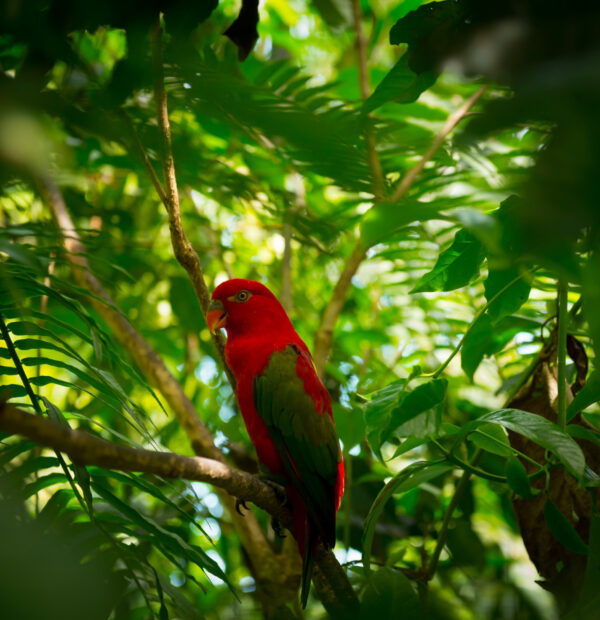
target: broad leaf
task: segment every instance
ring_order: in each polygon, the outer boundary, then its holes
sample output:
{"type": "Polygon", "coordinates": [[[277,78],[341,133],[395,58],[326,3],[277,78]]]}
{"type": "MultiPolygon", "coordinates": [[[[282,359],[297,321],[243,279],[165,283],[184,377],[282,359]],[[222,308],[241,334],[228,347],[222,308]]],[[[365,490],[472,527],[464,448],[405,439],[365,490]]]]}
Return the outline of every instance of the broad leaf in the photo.
{"type": "Polygon", "coordinates": [[[434,379],[426,383],[422,384],[418,386],[412,391],[404,395],[400,402],[400,406],[393,410],[391,418],[390,429],[391,432],[401,425],[413,419],[420,414],[432,409],[444,401],[448,383],[446,379],[434,379]]]}
{"type": "Polygon", "coordinates": [[[514,456],[510,456],[507,460],[505,469],[508,485],[516,494],[524,498],[529,499],[534,496],[528,476],[524,466],[518,458],[514,456]]]}
{"type": "Polygon", "coordinates": [[[478,424],[486,422],[500,425],[522,435],[543,447],[555,453],[571,474],[578,478],[582,478],[585,465],[585,458],[579,446],[567,433],[562,431],[557,425],[539,415],[515,409],[502,409],[482,416],[475,421],[478,424]]]}
{"type": "Polygon", "coordinates": [[[394,101],[398,103],[408,103],[414,101],[436,81],[436,74],[432,71],[427,71],[417,75],[408,66],[408,60],[405,54],[383,79],[372,94],[363,104],[363,113],[366,114],[389,101],[394,101]]]}
{"type": "Polygon", "coordinates": [[[465,286],[475,277],[479,274],[479,270],[483,257],[483,250],[480,241],[468,231],[463,229],[458,231],[450,247],[441,253],[433,269],[429,272],[423,275],[411,291],[412,293],[438,291],[450,291],[465,286]]]}
{"type": "Polygon", "coordinates": [[[517,311],[528,299],[531,288],[531,285],[521,277],[517,268],[512,268],[499,270],[490,268],[487,278],[484,283],[485,295],[488,302],[498,295],[498,296],[488,307],[487,312],[494,323],[500,319],[517,311]],[[500,293],[505,288],[504,292],[500,293]]]}
{"type": "Polygon", "coordinates": [[[366,213],[361,222],[361,239],[364,247],[368,248],[391,237],[404,227],[415,222],[421,222],[433,219],[443,219],[440,208],[413,200],[404,199],[396,203],[383,202],[376,204],[366,213]]]}
{"type": "Polygon", "coordinates": [[[466,335],[463,342],[461,352],[461,366],[466,375],[472,379],[475,372],[485,356],[490,356],[501,351],[524,326],[522,321],[515,317],[507,317],[495,325],[487,313],[479,318],[476,324],[466,335]]]}
{"type": "Polygon", "coordinates": [[[362,598],[360,609],[358,616],[359,620],[371,620],[375,618],[401,618],[405,620],[420,620],[422,616],[421,604],[414,588],[408,578],[402,573],[389,567],[384,567],[371,574],[362,598]]]}
{"type": "Polygon", "coordinates": [[[588,547],[583,541],[571,523],[562,513],[556,505],[548,498],[544,507],[544,518],[553,535],[565,548],[574,553],[586,555],[588,552],[588,547]]]}
{"type": "Polygon", "coordinates": [[[370,562],[372,543],[376,524],[386,503],[394,494],[404,492],[453,469],[453,465],[445,461],[428,462],[420,461],[410,465],[394,476],[379,493],[371,506],[365,521],[363,537],[363,565],[366,571],[370,571],[370,562]]]}
{"type": "Polygon", "coordinates": [[[567,421],[570,421],[578,413],[595,402],[600,401],[600,372],[596,368],[590,375],[582,389],[578,392],[573,400],[569,405],[567,409],[567,421]]]}

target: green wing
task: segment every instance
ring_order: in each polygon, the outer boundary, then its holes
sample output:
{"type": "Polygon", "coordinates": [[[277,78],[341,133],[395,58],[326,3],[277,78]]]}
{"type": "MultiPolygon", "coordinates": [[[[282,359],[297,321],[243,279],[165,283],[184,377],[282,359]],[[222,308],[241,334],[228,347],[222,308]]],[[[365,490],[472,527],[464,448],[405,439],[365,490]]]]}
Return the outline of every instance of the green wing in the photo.
{"type": "Polygon", "coordinates": [[[306,371],[315,373],[309,358],[293,345],[289,345],[286,349],[273,353],[263,373],[254,379],[253,389],[254,403],[258,414],[264,421],[284,466],[286,476],[305,503],[310,518],[318,528],[325,544],[332,547],[335,543],[336,489],[339,462],[341,457],[338,437],[333,423],[327,413],[318,413],[313,398],[305,389],[304,382],[297,374],[297,364],[308,364],[306,371]]]}

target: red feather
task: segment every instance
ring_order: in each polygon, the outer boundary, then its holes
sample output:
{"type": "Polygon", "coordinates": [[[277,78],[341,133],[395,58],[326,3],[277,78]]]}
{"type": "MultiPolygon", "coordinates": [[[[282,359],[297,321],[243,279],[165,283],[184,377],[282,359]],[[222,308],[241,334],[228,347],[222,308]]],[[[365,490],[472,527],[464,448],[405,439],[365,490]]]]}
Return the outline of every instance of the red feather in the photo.
{"type": "MultiPolygon", "coordinates": [[[[321,415],[327,415],[333,420],[330,396],[317,374],[308,349],[295,330],[285,311],[273,294],[261,284],[250,280],[234,279],[223,283],[214,290],[212,297],[220,311],[221,303],[227,318],[219,312],[219,325],[224,323],[228,336],[225,352],[227,362],[237,379],[237,395],[242,415],[259,460],[275,476],[286,476],[281,457],[269,433],[267,426],[255,408],[253,390],[254,379],[263,373],[273,353],[284,350],[290,345],[294,345],[299,352],[295,373],[303,382],[304,390],[312,399],[315,411],[321,415]],[[243,290],[248,294],[248,300],[235,297],[243,290]]],[[[292,483],[288,481],[286,489],[293,511],[293,530],[301,555],[304,555],[308,522],[307,508],[292,483]]],[[[344,490],[344,463],[340,456],[335,492],[335,509],[338,510],[344,490]]]]}

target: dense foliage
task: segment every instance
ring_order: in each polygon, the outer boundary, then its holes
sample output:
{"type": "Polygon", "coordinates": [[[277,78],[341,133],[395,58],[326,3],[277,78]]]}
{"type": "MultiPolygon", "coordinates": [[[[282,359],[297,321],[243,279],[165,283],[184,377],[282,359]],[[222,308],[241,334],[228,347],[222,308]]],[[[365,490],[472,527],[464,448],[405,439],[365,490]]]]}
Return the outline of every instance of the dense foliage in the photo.
{"type": "Polygon", "coordinates": [[[600,266],[597,168],[600,164],[600,11],[588,2],[427,0],[267,0],[256,15],[256,1],[80,2],[21,0],[0,5],[0,402],[125,446],[221,459],[240,470],[256,473],[255,458],[222,361],[222,339],[212,338],[204,319],[206,292],[230,276],[258,279],[276,292],[310,349],[331,396],[346,463],[347,489],[339,512],[336,554],[358,600],[345,599],[331,562],[323,562],[305,612],[298,605],[299,560],[291,535],[279,539],[265,510],[237,515],[223,486],[98,465],[53,449],[32,434],[10,432],[0,417],[0,529],[4,538],[0,582],[0,616],[10,618],[180,618],[321,617],[354,609],[355,617],[474,619],[592,618],[600,603],[600,503],[600,378],[594,362],[600,351],[600,266]]]}

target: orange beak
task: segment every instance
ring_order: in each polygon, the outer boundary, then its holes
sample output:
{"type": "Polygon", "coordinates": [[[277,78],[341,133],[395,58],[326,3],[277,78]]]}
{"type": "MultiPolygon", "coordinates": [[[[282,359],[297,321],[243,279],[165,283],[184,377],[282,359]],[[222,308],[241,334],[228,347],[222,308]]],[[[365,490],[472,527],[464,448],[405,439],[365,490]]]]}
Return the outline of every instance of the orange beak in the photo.
{"type": "Polygon", "coordinates": [[[217,330],[225,326],[227,318],[227,312],[223,304],[220,300],[213,300],[208,307],[206,317],[207,324],[211,333],[215,334],[217,330]]]}

